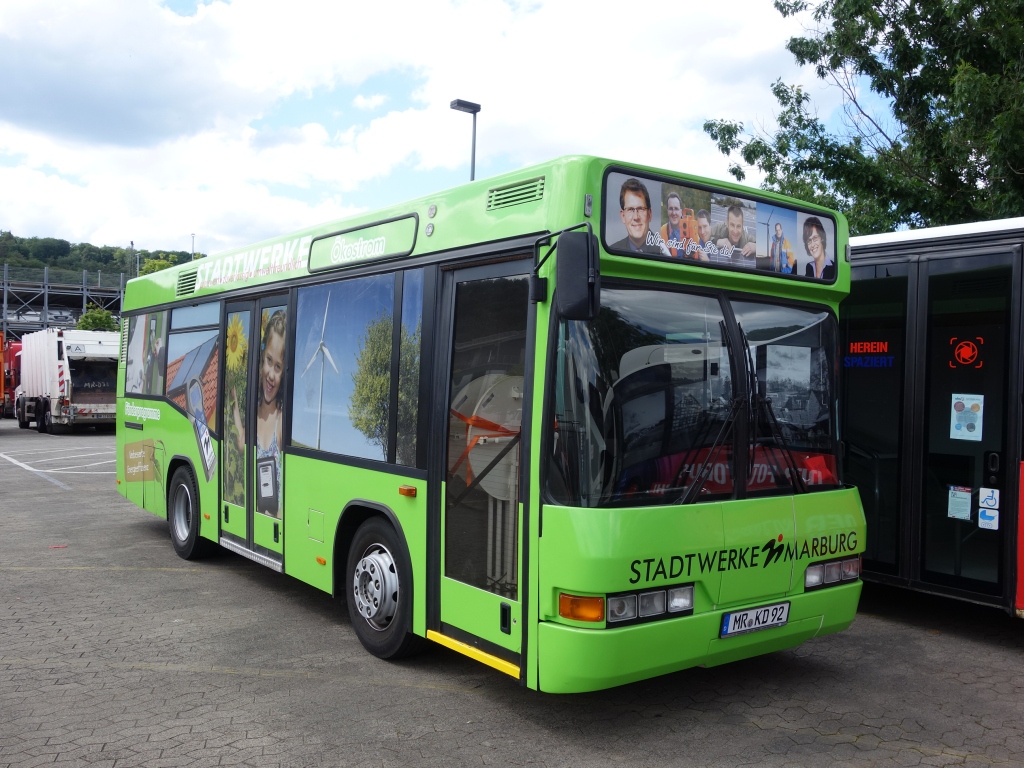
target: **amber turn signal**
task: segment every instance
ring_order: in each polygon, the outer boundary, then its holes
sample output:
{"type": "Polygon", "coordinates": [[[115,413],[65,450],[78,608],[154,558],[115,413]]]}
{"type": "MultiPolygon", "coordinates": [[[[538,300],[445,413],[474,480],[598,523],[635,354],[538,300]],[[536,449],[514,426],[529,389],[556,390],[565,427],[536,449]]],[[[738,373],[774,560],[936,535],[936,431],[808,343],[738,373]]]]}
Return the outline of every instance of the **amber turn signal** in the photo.
{"type": "Polygon", "coordinates": [[[417,493],[416,487],[408,485],[400,485],[399,488],[399,494],[404,496],[411,497],[416,497],[417,493]]]}
{"type": "Polygon", "coordinates": [[[316,561],[321,565],[326,565],[326,559],[320,556],[316,556],[316,561]]]}
{"type": "Polygon", "coordinates": [[[604,620],[604,597],[583,597],[560,593],[559,598],[559,615],[563,618],[579,621],[594,622],[600,622],[604,620]]]}
{"type": "Polygon", "coordinates": [[[212,519],[211,518],[210,514],[208,513],[203,513],[203,517],[208,520],[212,519]]]}

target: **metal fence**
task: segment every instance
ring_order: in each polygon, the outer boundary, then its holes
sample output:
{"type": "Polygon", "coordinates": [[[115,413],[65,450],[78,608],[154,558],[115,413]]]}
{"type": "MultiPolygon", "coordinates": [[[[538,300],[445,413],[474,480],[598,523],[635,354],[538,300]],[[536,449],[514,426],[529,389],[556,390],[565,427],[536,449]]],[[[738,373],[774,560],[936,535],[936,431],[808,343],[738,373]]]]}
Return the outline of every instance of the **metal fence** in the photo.
{"type": "MultiPolygon", "coordinates": [[[[115,271],[104,273],[100,271],[94,272],[49,268],[47,278],[48,284],[55,285],[80,286],[84,284],[89,287],[120,288],[121,274],[115,271]]],[[[43,283],[45,269],[33,267],[7,267],[8,281],[12,283],[18,282],[25,283],[43,283]]],[[[0,279],[4,272],[0,271],[0,279]]]]}

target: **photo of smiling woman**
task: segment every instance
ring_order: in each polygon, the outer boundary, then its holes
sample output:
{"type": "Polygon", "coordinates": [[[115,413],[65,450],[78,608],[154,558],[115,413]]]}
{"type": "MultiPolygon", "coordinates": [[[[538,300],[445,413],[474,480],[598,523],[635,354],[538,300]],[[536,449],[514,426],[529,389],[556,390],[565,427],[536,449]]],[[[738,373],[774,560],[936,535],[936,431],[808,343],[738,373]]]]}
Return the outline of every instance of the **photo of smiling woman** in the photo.
{"type": "MultiPolygon", "coordinates": [[[[255,400],[256,435],[256,511],[280,519],[281,515],[280,499],[283,433],[282,429],[283,385],[286,345],[286,315],[284,306],[263,310],[260,355],[258,366],[257,396],[255,400]]],[[[239,451],[244,451],[245,432],[238,404],[238,392],[232,392],[235,430],[239,451]]]]}
{"type": "Polygon", "coordinates": [[[828,257],[828,237],[824,226],[819,218],[811,216],[804,220],[803,227],[803,241],[806,253],[812,259],[805,267],[805,276],[825,280],[832,280],[835,276],[835,268],[833,260],[828,257]]]}

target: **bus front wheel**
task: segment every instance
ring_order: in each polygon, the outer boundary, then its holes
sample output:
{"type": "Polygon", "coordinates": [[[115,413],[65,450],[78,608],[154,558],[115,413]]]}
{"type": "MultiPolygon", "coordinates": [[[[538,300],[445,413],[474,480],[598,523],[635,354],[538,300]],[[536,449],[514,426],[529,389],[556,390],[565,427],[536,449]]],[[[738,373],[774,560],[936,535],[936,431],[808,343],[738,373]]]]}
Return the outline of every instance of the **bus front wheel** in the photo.
{"type": "Polygon", "coordinates": [[[172,476],[168,495],[167,518],[171,541],[177,554],[183,559],[192,560],[206,556],[210,550],[209,542],[200,536],[200,503],[198,491],[193,474],[186,466],[179,466],[172,476]]]}
{"type": "Polygon", "coordinates": [[[411,655],[421,649],[424,640],[412,633],[412,584],[411,561],[403,543],[389,522],[379,517],[372,517],[364,522],[357,531],[349,549],[345,583],[347,591],[346,600],[353,629],[365,649],[380,659],[396,659],[411,655]]]}

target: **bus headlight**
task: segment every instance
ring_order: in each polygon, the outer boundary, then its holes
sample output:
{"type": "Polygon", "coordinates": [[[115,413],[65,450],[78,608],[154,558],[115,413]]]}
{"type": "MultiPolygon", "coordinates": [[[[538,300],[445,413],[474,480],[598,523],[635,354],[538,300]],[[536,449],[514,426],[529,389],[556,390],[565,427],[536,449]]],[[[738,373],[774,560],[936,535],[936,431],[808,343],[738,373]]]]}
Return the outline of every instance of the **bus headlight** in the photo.
{"type": "Polygon", "coordinates": [[[609,623],[622,621],[637,618],[637,600],[636,595],[621,595],[607,598],[607,620],[609,623]]]}
{"type": "Polygon", "coordinates": [[[825,571],[824,580],[826,584],[836,583],[840,581],[842,577],[842,562],[831,562],[825,564],[825,571]]]}
{"type": "Polygon", "coordinates": [[[805,589],[820,586],[824,583],[824,575],[825,567],[823,564],[809,565],[805,572],[805,589]]]}
{"type": "Polygon", "coordinates": [[[842,562],[843,570],[842,577],[844,581],[859,578],[861,567],[861,560],[859,555],[858,557],[845,560],[842,562]]]}
{"type": "Polygon", "coordinates": [[[842,583],[857,580],[861,571],[861,555],[853,557],[825,562],[819,562],[808,566],[805,571],[805,591],[822,587],[828,587],[842,583]]]}
{"type": "Polygon", "coordinates": [[[666,612],[666,594],[664,590],[660,591],[643,593],[639,595],[639,615],[642,617],[655,616],[666,612]]]}
{"type": "Polygon", "coordinates": [[[694,588],[692,584],[687,586],[674,588],[668,590],[668,612],[673,613],[692,610],[693,608],[694,588]]]}

